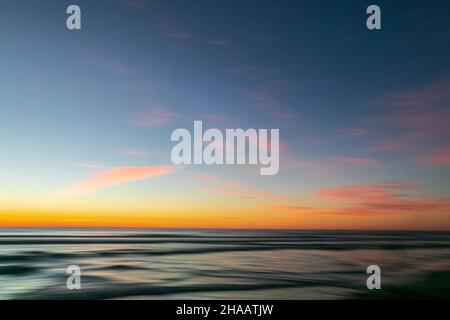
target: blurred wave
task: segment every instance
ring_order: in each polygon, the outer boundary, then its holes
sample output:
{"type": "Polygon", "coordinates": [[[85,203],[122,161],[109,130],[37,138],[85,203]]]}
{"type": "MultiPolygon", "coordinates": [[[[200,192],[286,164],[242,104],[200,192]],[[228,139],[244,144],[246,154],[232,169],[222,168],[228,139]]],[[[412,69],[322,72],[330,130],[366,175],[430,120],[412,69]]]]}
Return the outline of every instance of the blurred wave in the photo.
{"type": "Polygon", "coordinates": [[[450,233],[438,232],[311,231],[279,230],[172,230],[156,229],[152,230],[58,229],[0,229],[0,299],[325,299],[380,298],[384,299],[401,298],[450,298],[450,233]],[[380,265],[382,272],[382,290],[370,291],[366,288],[366,267],[372,264],[380,265]],[[82,273],[82,290],[68,290],[66,286],[66,267],[74,264],[80,266],[82,273]]]}

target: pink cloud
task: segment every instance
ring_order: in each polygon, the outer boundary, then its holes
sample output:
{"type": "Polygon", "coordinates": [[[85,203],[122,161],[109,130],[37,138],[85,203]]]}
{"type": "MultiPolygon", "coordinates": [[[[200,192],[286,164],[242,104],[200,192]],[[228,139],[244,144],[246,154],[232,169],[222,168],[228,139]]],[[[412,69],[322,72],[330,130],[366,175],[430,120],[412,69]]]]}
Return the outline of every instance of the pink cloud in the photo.
{"type": "Polygon", "coordinates": [[[383,104],[391,105],[397,108],[422,108],[427,106],[438,105],[444,102],[448,102],[450,99],[450,76],[447,76],[423,86],[396,92],[381,98],[377,101],[383,104]]]}
{"type": "Polygon", "coordinates": [[[322,202],[327,204],[322,206],[305,206],[288,204],[284,205],[277,204],[267,206],[267,208],[278,211],[288,211],[297,214],[307,214],[347,216],[371,216],[390,215],[423,214],[450,213],[450,200],[446,198],[436,198],[417,195],[417,191],[423,187],[421,183],[416,183],[400,181],[389,181],[385,182],[371,184],[369,183],[361,184],[345,185],[332,188],[327,188],[319,190],[315,193],[322,202]],[[329,203],[328,200],[337,200],[343,203],[338,205],[329,203]]]}
{"type": "Polygon", "coordinates": [[[393,201],[389,200],[370,202],[371,201],[361,204],[354,204],[350,206],[336,207],[312,207],[292,205],[272,205],[266,207],[270,209],[282,211],[289,211],[296,214],[321,215],[351,216],[359,217],[364,216],[402,215],[407,214],[413,214],[417,213],[430,214],[442,212],[449,213],[450,202],[448,199],[426,198],[422,198],[420,199],[403,200],[399,199],[393,201]]]}
{"type": "Polygon", "coordinates": [[[130,120],[131,124],[138,127],[156,127],[164,125],[172,122],[179,118],[178,114],[164,108],[158,106],[154,106],[146,109],[146,110],[136,117],[130,120]]]}
{"type": "Polygon", "coordinates": [[[377,100],[378,104],[386,108],[386,114],[369,119],[369,123],[375,126],[374,131],[383,132],[394,132],[393,136],[388,139],[384,137],[372,143],[367,150],[374,151],[390,151],[421,150],[426,153],[431,141],[440,141],[447,144],[450,140],[450,127],[447,120],[450,119],[450,76],[420,87],[396,92],[385,96],[377,100]]]}
{"type": "Polygon", "coordinates": [[[82,181],[67,187],[57,194],[64,196],[73,196],[89,194],[99,190],[127,183],[135,181],[143,180],[171,173],[175,170],[176,167],[172,165],[168,165],[164,166],[156,166],[134,167],[119,167],[110,169],[106,171],[99,172],[92,174],[82,181]]]}
{"type": "Polygon", "coordinates": [[[398,195],[398,191],[417,189],[421,187],[421,184],[417,183],[404,182],[400,181],[389,181],[384,183],[374,184],[362,184],[346,185],[333,188],[328,188],[320,190],[317,193],[318,197],[342,200],[346,200],[358,202],[362,201],[371,200],[392,198],[398,195]]]}
{"type": "Polygon", "coordinates": [[[393,109],[396,111],[388,115],[379,117],[372,120],[372,123],[383,126],[405,131],[417,137],[425,138],[444,135],[448,136],[450,132],[447,119],[450,119],[450,110],[447,108],[433,108],[433,106],[426,106],[422,108],[419,107],[406,109],[393,109]]]}
{"type": "Polygon", "coordinates": [[[343,186],[332,188],[328,188],[320,190],[317,194],[322,198],[344,200],[357,201],[367,199],[373,199],[389,197],[391,196],[391,192],[383,187],[376,185],[366,185],[363,184],[359,185],[351,185],[343,186]]]}
{"type": "Polygon", "coordinates": [[[346,202],[347,206],[329,209],[325,208],[321,210],[324,213],[343,215],[367,215],[388,214],[421,213],[448,212],[450,207],[450,201],[446,199],[428,197],[420,196],[409,193],[409,191],[420,189],[422,185],[418,183],[413,183],[398,181],[392,181],[378,184],[366,184],[346,185],[338,187],[319,190],[316,194],[321,198],[340,200],[346,202]]]}
{"type": "Polygon", "coordinates": [[[433,152],[433,153],[426,157],[426,162],[433,165],[448,166],[450,166],[450,148],[446,148],[441,150],[433,152]]]}

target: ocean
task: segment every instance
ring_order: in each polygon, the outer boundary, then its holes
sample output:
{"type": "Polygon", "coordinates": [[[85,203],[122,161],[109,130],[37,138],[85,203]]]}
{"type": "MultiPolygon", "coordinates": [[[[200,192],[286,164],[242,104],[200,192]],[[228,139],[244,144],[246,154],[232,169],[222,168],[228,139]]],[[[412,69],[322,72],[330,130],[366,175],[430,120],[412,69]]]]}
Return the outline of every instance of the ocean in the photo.
{"type": "Polygon", "coordinates": [[[450,298],[450,233],[432,232],[255,230],[113,229],[0,229],[0,299],[359,299],[450,298]],[[81,270],[81,290],[69,290],[66,286],[67,275],[66,270],[69,265],[78,265],[81,270]],[[369,265],[378,265],[381,269],[381,290],[368,290],[366,284],[369,275],[365,271],[369,265]]]}

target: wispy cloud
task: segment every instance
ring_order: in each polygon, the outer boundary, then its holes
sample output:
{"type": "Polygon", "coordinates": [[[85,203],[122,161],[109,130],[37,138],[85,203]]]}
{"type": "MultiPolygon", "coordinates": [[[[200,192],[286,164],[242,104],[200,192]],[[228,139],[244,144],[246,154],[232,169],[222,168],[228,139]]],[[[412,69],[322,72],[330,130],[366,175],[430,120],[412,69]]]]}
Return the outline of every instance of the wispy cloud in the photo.
{"type": "Polygon", "coordinates": [[[386,181],[388,182],[344,185],[336,187],[317,190],[316,195],[323,205],[317,206],[310,206],[291,204],[273,204],[266,207],[276,212],[287,212],[304,216],[319,215],[352,216],[358,217],[369,216],[373,217],[378,216],[394,215],[450,213],[450,200],[446,198],[436,198],[417,195],[417,193],[423,187],[421,183],[408,182],[402,181],[386,181]],[[339,202],[338,205],[330,203],[330,199],[339,202]]]}
{"type": "Polygon", "coordinates": [[[167,165],[165,166],[154,166],[132,167],[117,167],[104,171],[91,174],[84,180],[69,186],[56,194],[60,196],[79,196],[89,194],[99,190],[135,181],[143,180],[171,173],[175,170],[176,167],[172,165],[167,165]]]}
{"type": "Polygon", "coordinates": [[[380,98],[376,102],[381,108],[385,108],[386,112],[382,115],[369,119],[369,123],[375,128],[372,129],[381,133],[390,132],[390,136],[387,139],[382,133],[380,138],[372,143],[367,149],[370,151],[390,151],[421,150],[425,152],[430,144],[430,142],[435,143],[447,144],[450,140],[450,127],[447,120],[450,119],[450,111],[449,107],[450,101],[450,75],[439,80],[420,87],[392,93],[380,98]]]}
{"type": "Polygon", "coordinates": [[[411,193],[412,190],[416,190],[421,188],[421,184],[398,181],[393,181],[377,184],[369,184],[347,185],[319,190],[317,194],[320,198],[327,199],[333,199],[343,201],[346,205],[335,208],[321,208],[322,213],[345,215],[371,215],[394,214],[421,213],[426,213],[449,212],[450,200],[446,199],[419,196],[411,193]]]}
{"type": "Polygon", "coordinates": [[[433,165],[446,166],[450,166],[450,148],[447,147],[440,150],[434,152],[426,157],[426,162],[433,165]]]}
{"type": "Polygon", "coordinates": [[[383,104],[393,106],[397,108],[422,108],[428,106],[435,106],[450,100],[450,91],[448,90],[450,85],[450,76],[445,76],[440,79],[417,88],[394,92],[379,99],[378,101],[383,104]]]}
{"type": "Polygon", "coordinates": [[[369,199],[373,200],[393,197],[398,190],[408,190],[420,188],[421,184],[396,181],[374,184],[359,184],[347,185],[331,188],[320,189],[317,194],[321,197],[324,198],[355,201],[363,201],[369,199]]]}

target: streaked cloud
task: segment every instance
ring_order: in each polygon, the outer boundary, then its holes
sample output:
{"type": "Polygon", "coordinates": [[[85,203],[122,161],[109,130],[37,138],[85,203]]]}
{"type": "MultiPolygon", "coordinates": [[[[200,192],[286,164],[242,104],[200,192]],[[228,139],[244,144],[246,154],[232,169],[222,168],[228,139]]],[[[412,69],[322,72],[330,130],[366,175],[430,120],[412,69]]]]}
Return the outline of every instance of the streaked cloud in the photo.
{"type": "Polygon", "coordinates": [[[369,124],[373,126],[373,130],[380,133],[380,138],[372,142],[366,150],[378,152],[379,151],[397,151],[414,150],[424,153],[428,153],[427,149],[431,142],[435,143],[448,144],[450,141],[450,127],[447,120],[450,119],[450,110],[448,107],[450,103],[450,75],[422,86],[385,95],[376,101],[377,106],[385,111],[383,114],[372,118],[368,120],[369,124]],[[387,132],[390,137],[385,137],[387,132]]]}
{"type": "Polygon", "coordinates": [[[450,166],[450,148],[444,148],[444,149],[436,151],[426,157],[426,162],[433,165],[446,166],[450,166]]]}
{"type": "Polygon", "coordinates": [[[375,199],[393,197],[395,192],[399,190],[410,190],[419,188],[422,184],[397,181],[391,181],[387,182],[374,184],[357,184],[347,185],[331,188],[326,188],[318,191],[318,195],[323,198],[328,198],[344,200],[354,200],[356,201],[370,199],[375,199]]]}
{"type": "Polygon", "coordinates": [[[420,108],[428,106],[435,106],[450,100],[450,93],[449,89],[450,85],[450,76],[445,76],[441,78],[424,85],[416,88],[397,91],[378,99],[378,102],[398,108],[420,108]]]}
{"type": "Polygon", "coordinates": [[[419,195],[418,194],[424,186],[420,183],[400,181],[388,181],[380,183],[373,183],[346,185],[330,188],[321,189],[316,192],[321,205],[274,204],[268,205],[267,208],[277,213],[292,213],[304,217],[333,215],[334,216],[349,216],[362,217],[366,216],[375,217],[398,215],[411,215],[424,214],[431,218],[429,215],[450,213],[450,199],[446,198],[439,198],[419,195]],[[338,204],[331,202],[336,200],[338,204]]]}
{"type": "Polygon", "coordinates": [[[345,205],[334,208],[323,208],[322,213],[361,215],[384,214],[398,214],[413,213],[417,212],[424,213],[449,212],[450,204],[450,199],[428,197],[415,194],[423,187],[420,183],[414,183],[398,181],[389,181],[384,183],[347,185],[319,190],[316,195],[323,199],[331,199],[343,201],[345,205]]]}
{"type": "Polygon", "coordinates": [[[171,173],[177,168],[172,165],[167,165],[165,166],[154,166],[132,167],[118,167],[103,171],[91,174],[86,179],[63,189],[62,191],[56,194],[60,196],[79,196],[89,194],[97,191],[103,189],[136,181],[148,179],[171,173]]]}

